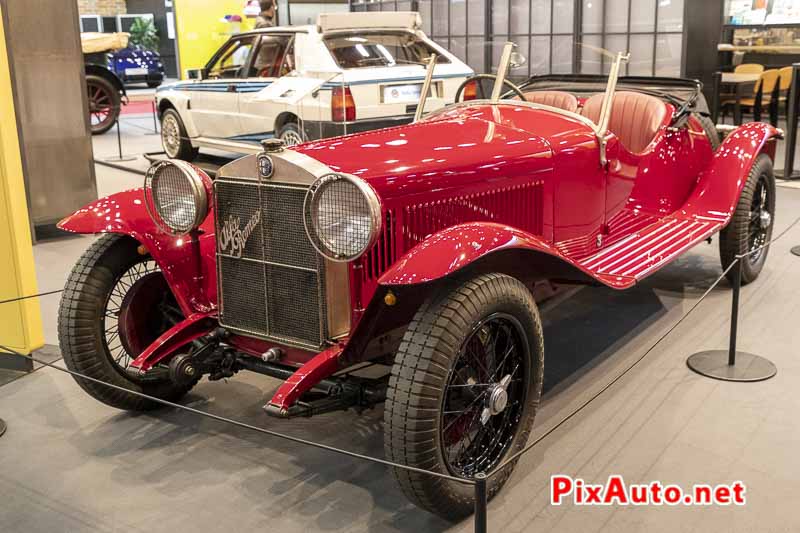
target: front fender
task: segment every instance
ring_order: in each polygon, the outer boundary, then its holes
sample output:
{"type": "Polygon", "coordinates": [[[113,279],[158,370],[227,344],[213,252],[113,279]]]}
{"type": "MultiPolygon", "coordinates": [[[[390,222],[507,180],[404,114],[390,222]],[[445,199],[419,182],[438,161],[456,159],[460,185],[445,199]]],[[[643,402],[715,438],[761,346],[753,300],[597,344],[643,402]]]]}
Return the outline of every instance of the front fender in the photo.
{"type": "Polygon", "coordinates": [[[475,222],[457,225],[436,233],[410,250],[379,278],[379,284],[386,286],[402,286],[428,283],[448,277],[468,267],[482,264],[486,270],[497,271],[538,279],[557,279],[584,282],[595,280],[612,287],[618,288],[630,285],[631,279],[599,275],[566,256],[550,243],[540,237],[510,226],[494,223],[475,222]]]}
{"type": "Polygon", "coordinates": [[[216,284],[215,247],[213,215],[209,215],[199,229],[199,235],[194,237],[169,235],[158,229],[145,209],[143,188],[117,193],[94,202],[62,220],[57,226],[64,231],[83,234],[95,234],[110,233],[128,235],[143,245],[163,271],[166,280],[185,316],[197,313],[209,313],[215,309],[216,295],[216,284]]]}
{"type": "Polygon", "coordinates": [[[753,122],[739,127],[728,136],[714,154],[707,168],[700,176],[694,190],[680,211],[685,217],[703,221],[719,222],[726,226],[734,212],[754,161],[760,153],[765,152],[774,159],[774,142],[782,135],[779,130],[767,123],[753,122]]]}
{"type": "Polygon", "coordinates": [[[190,109],[191,91],[182,91],[167,87],[157,92],[157,104],[159,117],[163,114],[166,109],[172,108],[176,110],[180,117],[189,138],[194,138],[199,136],[197,129],[193,121],[190,109]]]}

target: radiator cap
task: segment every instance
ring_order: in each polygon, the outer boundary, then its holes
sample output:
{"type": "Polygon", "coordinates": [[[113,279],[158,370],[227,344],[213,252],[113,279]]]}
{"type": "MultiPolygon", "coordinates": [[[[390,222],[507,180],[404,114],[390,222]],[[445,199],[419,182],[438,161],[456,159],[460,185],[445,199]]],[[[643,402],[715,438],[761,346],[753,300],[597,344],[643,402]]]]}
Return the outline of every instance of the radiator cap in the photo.
{"type": "Polygon", "coordinates": [[[285,145],[283,140],[276,138],[272,138],[270,139],[266,139],[261,142],[261,144],[265,152],[271,153],[284,151],[285,145]]]}

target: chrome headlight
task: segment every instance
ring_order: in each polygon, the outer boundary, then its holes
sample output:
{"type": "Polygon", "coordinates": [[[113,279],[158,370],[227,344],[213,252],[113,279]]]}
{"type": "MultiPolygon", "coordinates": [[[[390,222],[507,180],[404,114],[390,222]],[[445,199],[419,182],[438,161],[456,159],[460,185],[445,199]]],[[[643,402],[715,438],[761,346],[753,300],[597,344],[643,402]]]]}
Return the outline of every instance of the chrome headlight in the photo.
{"type": "Polygon", "coordinates": [[[144,190],[146,207],[155,224],[165,232],[177,235],[184,235],[194,230],[201,224],[208,214],[208,201],[207,192],[199,171],[186,162],[170,160],[157,163],[151,166],[146,175],[144,190]]]}
{"type": "Polygon", "coordinates": [[[312,244],[322,255],[334,261],[351,261],[361,256],[375,243],[381,228],[381,214],[380,201],[371,187],[365,182],[357,178],[338,174],[330,174],[318,179],[310,188],[305,199],[304,212],[305,230],[312,244]]]}

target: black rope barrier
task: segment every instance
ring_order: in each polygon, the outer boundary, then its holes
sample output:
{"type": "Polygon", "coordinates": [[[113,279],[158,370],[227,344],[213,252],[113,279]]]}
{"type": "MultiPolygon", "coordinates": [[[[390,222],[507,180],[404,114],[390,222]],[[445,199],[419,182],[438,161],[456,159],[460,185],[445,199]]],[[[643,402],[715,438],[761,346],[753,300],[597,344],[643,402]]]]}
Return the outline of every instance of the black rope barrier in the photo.
{"type": "Polygon", "coordinates": [[[32,295],[24,296],[0,301],[0,304],[12,303],[25,300],[30,299],[57,294],[64,293],[64,288],[59,290],[49,291],[32,295]]]}
{"type": "Polygon", "coordinates": [[[237,420],[225,417],[169,401],[94,378],[40,359],[32,355],[24,355],[0,343],[0,350],[4,351],[6,355],[12,355],[23,358],[77,378],[95,383],[105,387],[120,391],[169,407],[177,409],[273,437],[331,452],[357,459],[380,464],[387,466],[460,483],[466,485],[474,486],[475,482],[469,479],[456,477],[441,473],[401,464],[347,450],[259,427],[237,420]]]}
{"type": "Polygon", "coordinates": [[[678,321],[663,334],[639,357],[620,374],[613,379],[574,410],[524,448],[503,461],[488,477],[491,477],[502,471],[507,466],[517,460],[530,450],[573,418],[609,389],[639,364],[695,310],[735,266],[739,264],[742,259],[769,247],[784,236],[800,222],[800,217],[797,217],[784,231],[767,243],[744,254],[737,255],[735,259],[690,308],[678,321]]]}

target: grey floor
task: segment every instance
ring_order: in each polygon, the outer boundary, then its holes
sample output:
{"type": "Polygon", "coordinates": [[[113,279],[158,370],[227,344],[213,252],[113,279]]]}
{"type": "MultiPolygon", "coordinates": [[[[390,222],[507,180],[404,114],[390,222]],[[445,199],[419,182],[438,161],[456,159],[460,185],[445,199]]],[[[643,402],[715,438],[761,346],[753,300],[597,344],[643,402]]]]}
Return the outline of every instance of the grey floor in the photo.
{"type": "MultiPolygon", "coordinates": [[[[724,282],[638,366],[523,458],[505,491],[490,504],[490,531],[799,531],[800,517],[796,504],[800,486],[800,426],[796,421],[800,405],[800,328],[800,260],[787,252],[800,242],[800,225],[772,247],[766,269],[756,283],[742,289],[740,348],[769,357],[780,368],[776,378],[763,383],[733,384],[704,379],[685,368],[688,353],[727,346],[730,288],[724,282]],[[659,481],[680,484],[745,482],[748,496],[746,507],[691,508],[681,507],[553,507],[548,504],[548,477],[559,472],[597,482],[619,473],[629,482],[659,481]]],[[[173,409],[135,416],[102,406],[85,395],[67,375],[44,368],[0,387],[0,416],[9,423],[9,432],[0,439],[0,532],[107,531],[121,532],[232,531],[471,531],[471,522],[450,525],[409,505],[396,487],[388,469],[277,440],[173,409]]],[[[721,272],[715,244],[703,245],[628,292],[586,287],[544,308],[546,347],[546,390],[532,438],[538,437],[616,377],[682,317],[721,272]]],[[[192,407],[382,458],[381,412],[331,414],[310,420],[279,421],[265,417],[260,408],[279,383],[260,376],[241,374],[227,383],[201,383],[184,402],[192,407]]],[[[61,287],[71,265],[91,240],[90,236],[42,242],[35,249],[40,290],[61,287]]],[[[779,190],[777,232],[800,215],[800,191],[783,185],[779,190]]],[[[136,176],[98,166],[98,182],[102,194],[138,185],[136,176]]],[[[124,125],[126,151],[152,150],[159,138],[141,136],[146,118],[124,125]]],[[[55,343],[56,296],[41,301],[48,343],[55,343]]],[[[95,139],[97,157],[108,156],[116,145],[112,136],[95,139]]]]}

